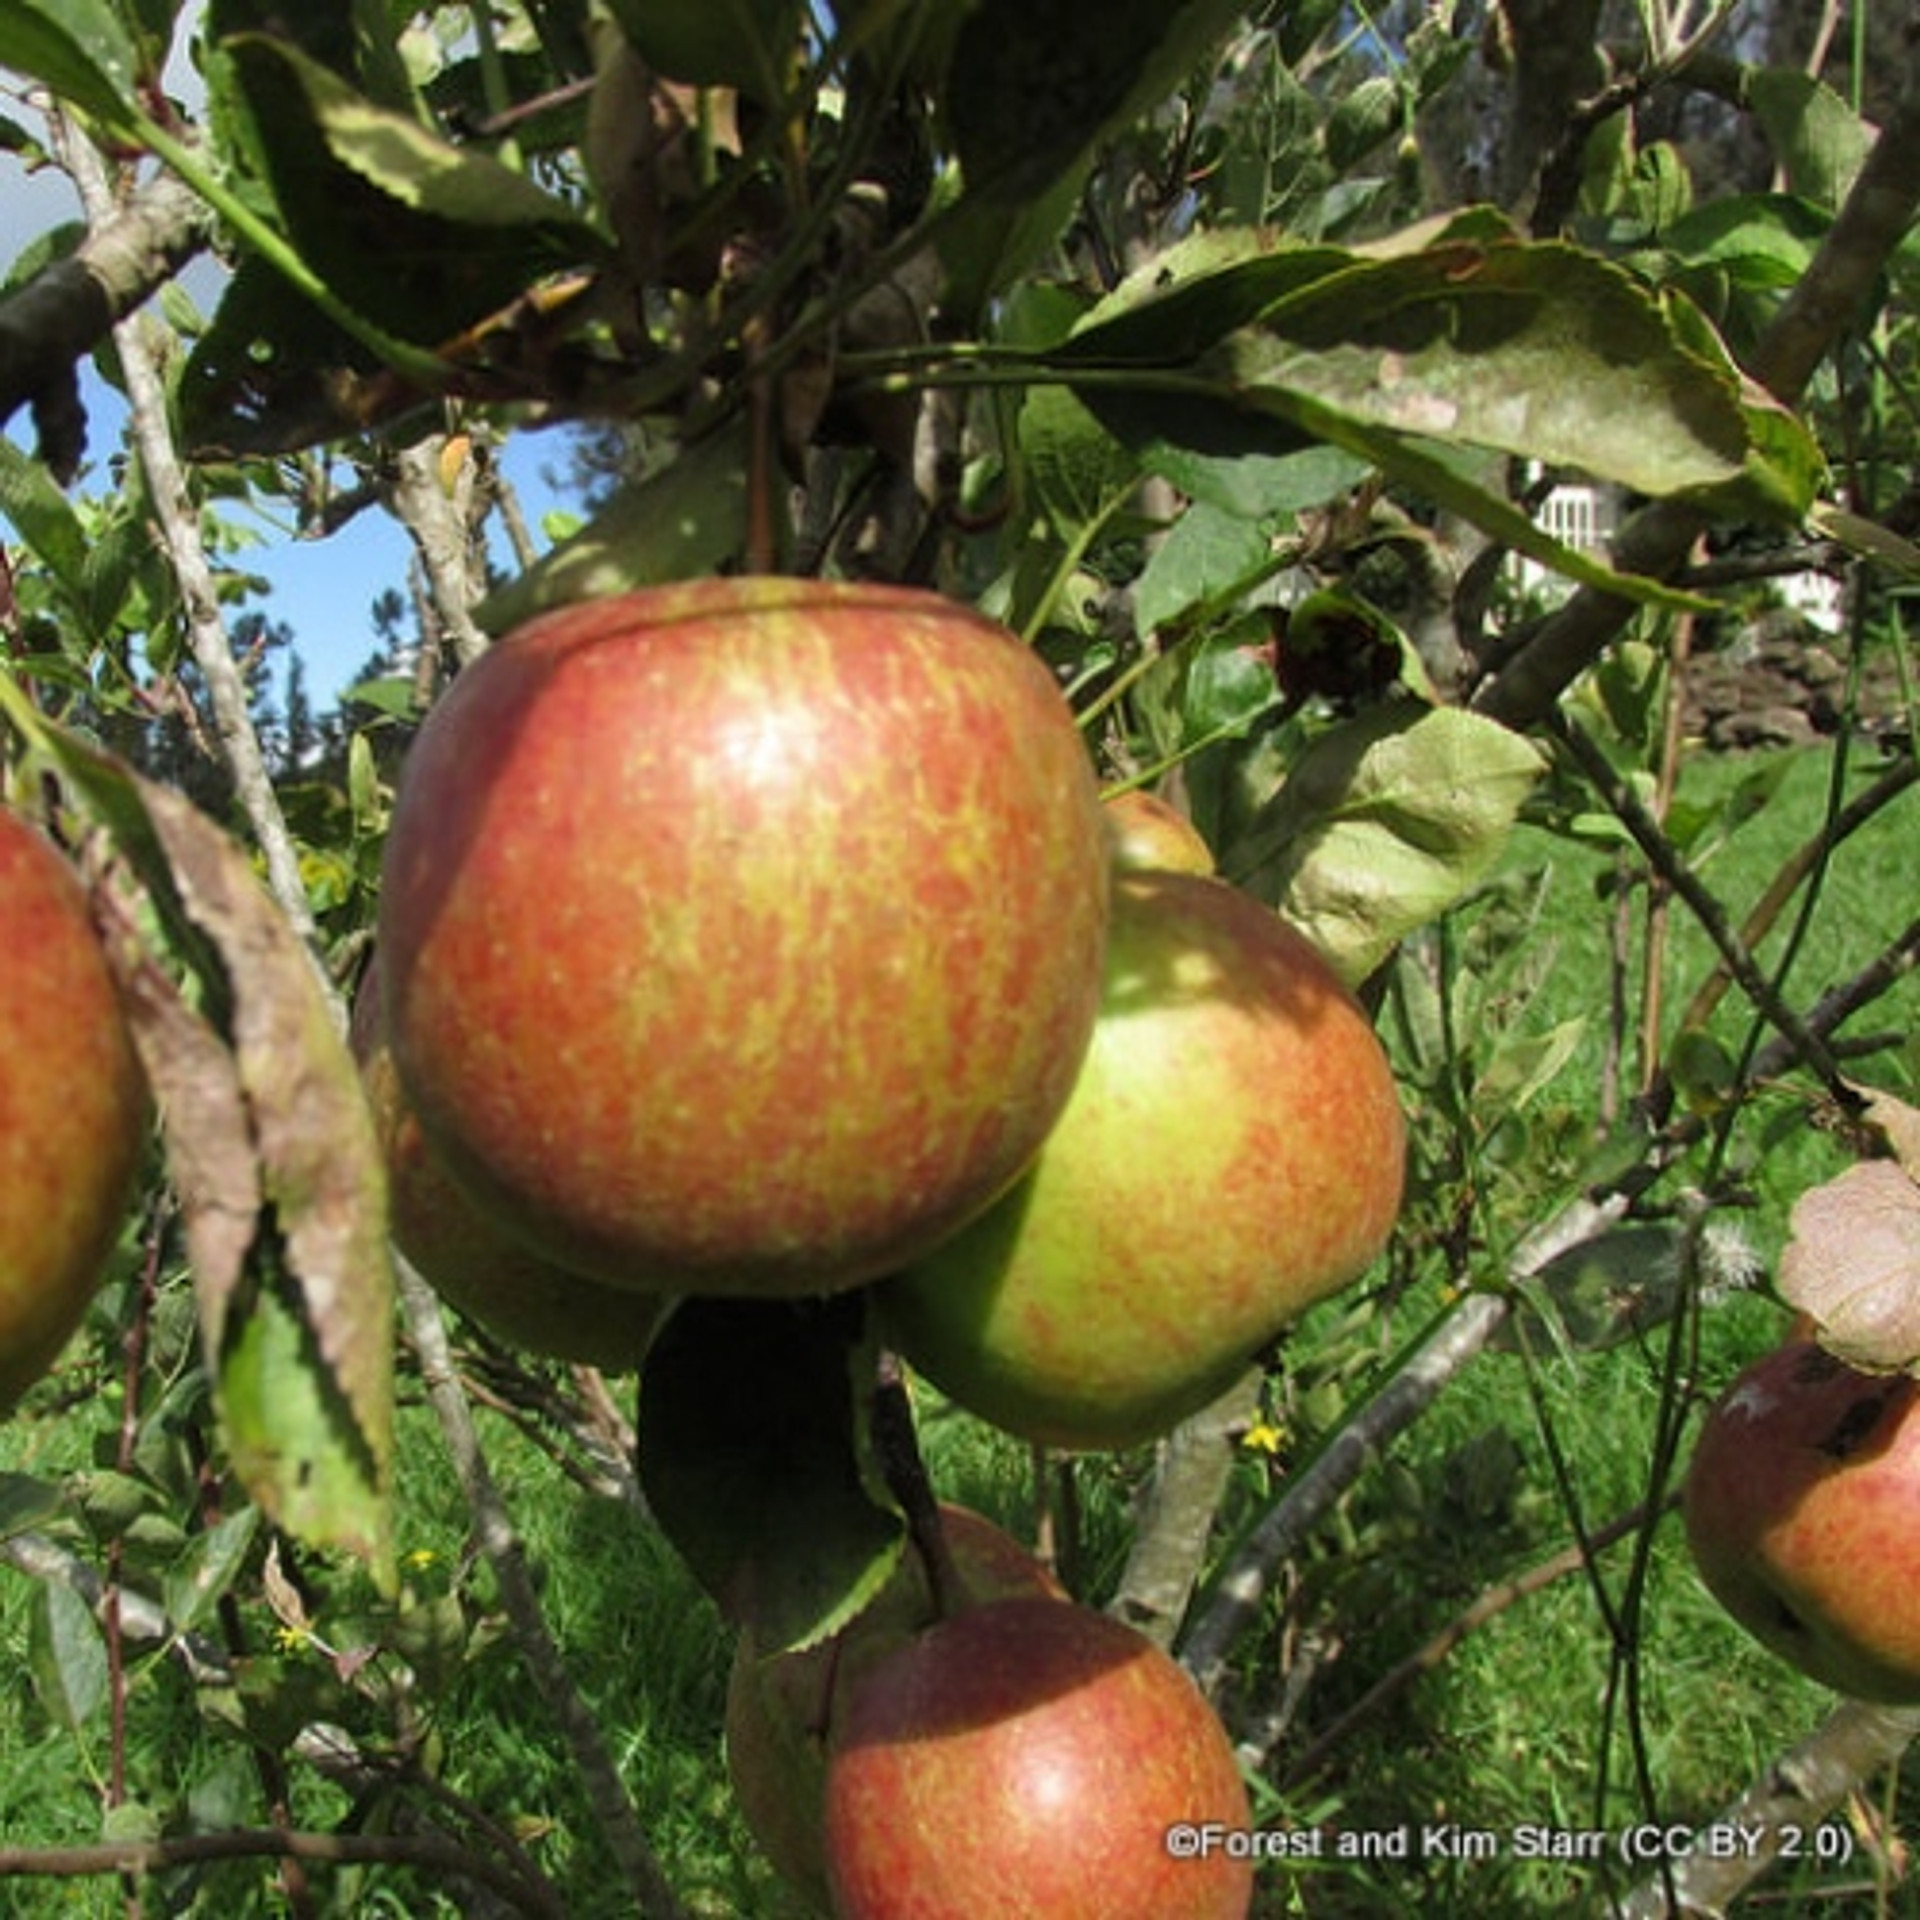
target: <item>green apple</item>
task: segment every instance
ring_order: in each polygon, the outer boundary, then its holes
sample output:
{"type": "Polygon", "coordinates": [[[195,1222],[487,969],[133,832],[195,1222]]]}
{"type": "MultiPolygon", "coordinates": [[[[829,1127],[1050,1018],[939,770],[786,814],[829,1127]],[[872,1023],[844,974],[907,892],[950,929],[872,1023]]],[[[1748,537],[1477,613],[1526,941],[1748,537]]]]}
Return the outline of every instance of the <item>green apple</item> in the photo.
{"type": "Polygon", "coordinates": [[[526,1247],[472,1202],[423,1133],[397,1075],[381,1018],[377,969],[368,974],[354,1005],[350,1038],[387,1170],[391,1232],[397,1248],[443,1300],[505,1344],[533,1354],[624,1372],[637,1370],[671,1300],[608,1286],[562,1268],[526,1247]]]}
{"type": "Polygon", "coordinates": [[[1189,817],[1165,798],[1141,788],[1127,788],[1104,797],[1103,804],[1115,866],[1125,870],[1163,870],[1210,874],[1216,869],[1212,850],[1189,817]]]}
{"type": "Polygon", "coordinates": [[[1103,1005],[1091,1048],[1068,1108],[1032,1170],[995,1207],[878,1291],[884,1325],[904,1356],[956,1402],[1024,1439],[1065,1448],[1120,1447],[1156,1437],[1221,1393],[1255,1353],[1306,1308],[1355,1279],[1383,1249],[1399,1210],[1404,1174],[1404,1124],[1388,1060],[1364,1012],[1310,943],[1265,907],[1219,880],[1189,874],[1136,872],[1116,878],[1103,1005]]]}
{"type": "Polygon", "coordinates": [[[1852,1697],[1888,1704],[1920,1704],[1920,1383],[1905,1373],[1871,1374],[1856,1370],[1808,1338],[1791,1339],[1744,1369],[1709,1412],[1699,1432],[1683,1490],[1685,1534],[1702,1581],[1733,1618],[1766,1648],[1813,1679],[1852,1697]]]}
{"type": "Polygon", "coordinates": [[[82,887],[61,854],[20,815],[0,807],[0,1103],[0,1412],[48,1370],[83,1318],[120,1232],[142,1156],[150,1114],[146,1085],[82,887]]]}
{"type": "Polygon", "coordinates": [[[938,596],[902,589],[752,577],[652,589],[565,609],[529,622],[465,671],[423,726],[404,770],[383,875],[379,942],[396,1063],[424,1128],[460,1183],[519,1238],[562,1265],[641,1291],[797,1296],[860,1285],[926,1251],[1002,1193],[1037,1153],[1070,1093],[1098,1006],[1109,870],[1097,786],[1073,716],[1043,664],[1008,631],[938,596]]]}
{"type": "MultiPolygon", "coordinates": [[[[727,1763],[737,1802],[755,1840],[784,1880],[824,1908],[828,1898],[823,1839],[826,1750],[830,1730],[849,1687],[879,1659],[939,1618],[921,1559],[910,1545],[889,1583],[845,1629],[812,1647],[762,1656],[748,1631],[740,1637],[729,1681],[725,1722],[727,1763]]],[[[1012,1597],[1066,1599],[1049,1570],[1011,1536],[969,1508],[942,1506],[942,1528],[961,1592],[947,1597],[949,1611],[1012,1597]]]]}
{"type": "Polygon", "coordinates": [[[825,1845],[834,1913],[844,1920],[1240,1920],[1250,1906],[1253,1870],[1244,1845],[1251,1815],[1234,1753],[1215,1715],[1183,1669],[1143,1635],[1106,1615],[1055,1601],[1014,1598],[955,1614],[885,1656],[853,1683],[831,1736],[826,1780],[825,1845]],[[1177,1835],[1201,1835],[1201,1850],[1190,1856],[1177,1835]]]}

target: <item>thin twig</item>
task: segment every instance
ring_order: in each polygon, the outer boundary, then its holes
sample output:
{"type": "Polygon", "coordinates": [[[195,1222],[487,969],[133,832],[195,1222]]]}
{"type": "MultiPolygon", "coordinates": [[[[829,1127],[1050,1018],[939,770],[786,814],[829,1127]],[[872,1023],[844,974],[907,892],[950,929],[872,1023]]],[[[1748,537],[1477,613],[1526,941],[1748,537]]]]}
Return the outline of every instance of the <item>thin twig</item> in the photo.
{"type": "Polygon", "coordinates": [[[1286,1767],[1279,1783],[1283,1790],[1315,1776],[1353,1731],[1424,1674],[1438,1667],[1465,1638],[1518,1602],[1589,1566],[1593,1555],[1642,1528],[1648,1516],[1644,1503],[1594,1531],[1585,1543],[1572,1544],[1510,1580],[1490,1587],[1422,1646],[1386,1672],[1356,1702],[1317,1735],[1286,1767]]]}
{"type": "MultiPolygon", "coordinates": [[[[189,648],[207,688],[222,753],[234,780],[236,796],[259,846],[273,895],[303,940],[312,943],[315,927],[296,848],[272,783],[250,710],[245,682],[233,651],[183,463],[174,444],[165,387],[138,316],[121,321],[113,330],[129,404],[130,429],[147,481],[153,516],[179,589],[189,648]]],[[[78,187],[92,228],[106,227],[116,215],[114,198],[102,157],[76,125],[61,113],[52,120],[62,160],[78,187]]]]}
{"type": "Polygon", "coordinates": [[[565,1907],[552,1888],[508,1871],[490,1857],[440,1836],[308,1832],[276,1828],[179,1835],[145,1841],[64,1846],[0,1848],[0,1879],[28,1877],[75,1878],[124,1873],[146,1875],[178,1867],[250,1858],[274,1858],[330,1865],[382,1864],[419,1867],[442,1879],[465,1880],[487,1886],[521,1912],[551,1920],[564,1920],[565,1907]]]}

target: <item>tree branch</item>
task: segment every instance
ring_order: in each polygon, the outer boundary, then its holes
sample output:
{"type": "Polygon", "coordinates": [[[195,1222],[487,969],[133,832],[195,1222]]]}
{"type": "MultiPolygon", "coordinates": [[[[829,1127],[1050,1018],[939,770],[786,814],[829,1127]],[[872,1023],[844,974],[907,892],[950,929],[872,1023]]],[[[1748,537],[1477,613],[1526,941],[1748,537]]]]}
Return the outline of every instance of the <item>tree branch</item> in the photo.
{"type": "Polygon", "coordinates": [[[1261,1370],[1252,1368],[1214,1402],[1178,1426],[1165,1440],[1145,1495],[1119,1586],[1106,1610],[1163,1646],[1170,1647],[1187,1609],[1202,1566],[1217,1509],[1228,1482],[1239,1440],[1258,1411],[1261,1370]]]}
{"type": "Polygon", "coordinates": [[[471,507],[476,468],[470,453],[461,453],[459,468],[449,481],[442,477],[451,446],[449,435],[434,434],[397,452],[388,491],[388,505],[415,542],[434,610],[460,664],[468,664],[486,650],[488,643],[471,612],[485,592],[485,580],[478,577],[471,507]]]}
{"type": "MultiPolygon", "coordinates": [[[[1488,1290],[1467,1294],[1438,1321],[1426,1339],[1293,1481],[1243,1542],[1187,1636],[1180,1658],[1210,1698],[1223,1686],[1232,1647],[1255,1620],[1273,1578],[1369,1464],[1410,1427],[1490,1340],[1510,1311],[1510,1294],[1488,1290]]],[[[1704,1131],[1705,1121],[1688,1112],[1670,1121],[1631,1169],[1617,1180],[1578,1195],[1526,1237],[1509,1262],[1510,1279],[1524,1279],[1624,1217],[1632,1200],[1646,1191],[1704,1131]]],[[[1920,964],[1920,920],[1914,921],[1860,973],[1830,991],[1802,1018],[1806,1031],[1824,1038],[1920,964]]],[[[1747,1084],[1762,1082],[1788,1069],[1797,1057],[1795,1042],[1777,1033],[1752,1057],[1747,1084]]]]}
{"type": "MultiPolygon", "coordinates": [[[[1746,370],[1786,405],[1796,404],[1817,364],[1860,313],[1878,275],[1920,211],[1920,70],[1916,70],[1815,257],[1752,352],[1746,370]]],[[[1542,623],[1530,642],[1480,688],[1473,702],[1478,709],[1515,728],[1529,727],[1545,716],[1568,685],[1619,635],[1635,612],[1633,603],[1592,587],[1582,587],[1542,623]]],[[[1671,580],[1711,522],[1697,507],[1684,500],[1663,500],[1641,511],[1623,529],[1612,556],[1618,570],[1671,580]]]]}
{"type": "Polygon", "coordinates": [[[125,206],[97,224],[73,253],[50,265],[0,303],[0,425],[22,406],[70,381],[75,364],[103,340],[115,324],[134,312],[208,244],[206,207],[175,176],[163,173],[132,194],[125,206]]]}
{"type": "MultiPolygon", "coordinates": [[[[262,855],[273,895],[302,939],[310,944],[316,931],[296,848],[272,784],[249,708],[244,678],[234,655],[184,467],[174,443],[164,383],[137,316],[122,321],[113,329],[129,400],[131,433],[147,480],[155,521],[180,591],[190,650],[207,688],[222,752],[234,779],[236,794],[262,855]]],[[[78,127],[61,114],[53,120],[62,160],[77,184],[91,224],[105,228],[114,218],[112,193],[101,157],[78,127]]]]}
{"type": "Polygon", "coordinates": [[[412,1866],[432,1871],[439,1879],[480,1883],[506,1900],[515,1911],[555,1919],[566,1911],[554,1889],[512,1872],[488,1856],[440,1836],[303,1832],[284,1828],[178,1835],[147,1841],[38,1848],[0,1847],[0,1879],[24,1877],[74,1878],[110,1874],[150,1874],[176,1867],[248,1858],[295,1860],[328,1865],[383,1864],[412,1866]]]}
{"type": "Polygon", "coordinates": [[[1700,1848],[1671,1863],[1662,1875],[1639,1886],[1625,1900],[1608,1905],[1610,1920],[1665,1920],[1669,1914],[1718,1914],[1777,1861],[1797,1838],[1810,1859],[1814,1832],[1848,1793],[1898,1758],[1920,1731],[1920,1708],[1881,1707],[1851,1700],[1843,1702],[1813,1734],[1776,1762],[1767,1775],[1706,1824],[1764,1834],[1751,1854],[1741,1848],[1736,1858],[1718,1859],[1700,1848]]]}

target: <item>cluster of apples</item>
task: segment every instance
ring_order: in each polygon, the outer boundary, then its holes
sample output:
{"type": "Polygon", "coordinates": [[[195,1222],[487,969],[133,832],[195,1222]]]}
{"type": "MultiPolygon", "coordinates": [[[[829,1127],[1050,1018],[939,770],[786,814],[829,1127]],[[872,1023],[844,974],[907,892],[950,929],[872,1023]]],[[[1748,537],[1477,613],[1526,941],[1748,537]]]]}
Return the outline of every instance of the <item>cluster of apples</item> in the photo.
{"type": "Polygon", "coordinates": [[[0,806],[0,1136],[0,1414],[46,1372],[84,1317],[118,1237],[140,1164],[150,1112],[146,1085],[83,888],[62,853],[20,814],[0,806]]]}
{"type": "Polygon", "coordinates": [[[666,1301],[697,1294],[795,1298],[872,1285],[893,1345],[955,1400],[1021,1437],[1064,1447],[1112,1447],[1155,1437],[1206,1402],[1284,1325],[1372,1262],[1397,1217],[1405,1151],[1396,1088],[1366,1015],[1310,945],[1276,916],[1218,878],[1192,829],[1103,805],[1072,711],[1033,652],[989,619],[920,591],[771,578],[703,581],[609,598],[534,619],[469,668],[429,718],[408,758],[387,852],[373,993],[358,1040],[395,1166],[396,1237],[430,1280],[508,1336],[612,1365],[629,1365],[666,1301]]]}
{"type": "MultiPolygon", "coordinates": [[[[1291,1319],[1371,1264],[1399,1212],[1404,1123],[1385,1055],[1362,1009],[1305,939],[1213,873],[1205,843],[1169,809],[1103,799],[1072,711],[1035,653],[994,621],[922,591],[754,578],[651,589],[539,616],[499,643],[456,681],[410,750],[387,847],[374,974],[356,1015],[356,1044],[389,1157],[396,1242],[449,1300],[511,1342],[610,1367],[632,1367],[676,1299],[709,1295],[787,1300],[867,1289],[885,1341],[963,1407],[1036,1444],[1103,1449],[1153,1439],[1217,1395],[1291,1319]]],[[[1025,1552],[974,1517],[949,1515],[953,1577],[935,1592],[920,1552],[835,1640],[801,1653],[742,1647],[728,1721],[741,1805],[775,1863],[841,1913],[1240,1914],[1251,1884],[1243,1860],[1173,1860],[1166,1830],[1185,1819],[1244,1829],[1247,1801],[1220,1724],[1175,1663],[1135,1631],[1064,1598],[1025,1552]]]]}

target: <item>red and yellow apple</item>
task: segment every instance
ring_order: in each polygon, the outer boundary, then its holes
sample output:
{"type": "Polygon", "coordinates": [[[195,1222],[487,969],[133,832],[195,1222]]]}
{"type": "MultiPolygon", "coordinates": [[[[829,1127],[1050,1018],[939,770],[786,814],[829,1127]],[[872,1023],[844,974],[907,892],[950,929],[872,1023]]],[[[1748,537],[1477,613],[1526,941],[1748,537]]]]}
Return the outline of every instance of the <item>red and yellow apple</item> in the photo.
{"type": "MultiPolygon", "coordinates": [[[[742,1815],[756,1842],[783,1879],[824,1907],[828,1898],[823,1838],[825,1769],[828,1735],[853,1683],[883,1656],[935,1622],[938,1614],[920,1556],[910,1544],[889,1582],[846,1628],[815,1646],[762,1656],[748,1631],[740,1637],[729,1681],[725,1721],[727,1766],[742,1815]]],[[[949,1611],[1012,1597],[1066,1599],[1048,1569],[1001,1528],[969,1509],[947,1504],[941,1508],[943,1534],[962,1591],[946,1597],[949,1611]]]]}
{"type": "Polygon", "coordinates": [[[461,1184],[522,1240],[565,1266],[641,1291],[789,1296],[860,1285],[928,1250],[997,1197],[1031,1162],[1069,1096],[1097,1011],[1108,885],[1107,849],[1095,780],[1072,715],[1044,665],[1011,633],[955,604],[912,590],[754,577],[652,589],[562,610],[527,623],[465,671],[423,726],[404,771],[384,869],[379,948],[396,1063],[423,1126],[461,1184]]]}
{"type": "Polygon", "coordinates": [[[1701,1579],[1729,1614],[1768,1650],[1820,1683],[1859,1699],[1890,1704],[1920,1704],[1920,1382],[1905,1373],[1875,1374],[1858,1371],[1807,1338],[1793,1339],[1746,1367],[1711,1409],[1699,1432],[1683,1491],[1685,1533],[1701,1579]]]}
{"type": "Polygon", "coordinates": [[[0,1090],[0,1412],[48,1370],[83,1318],[117,1239],[140,1162],[150,1113],[146,1085],[82,886],[53,845],[18,815],[0,807],[0,1090]]]}
{"type": "Polygon", "coordinates": [[[1126,788],[1104,797],[1103,803],[1114,863],[1121,870],[1162,870],[1209,874],[1215,871],[1213,852],[1188,815],[1161,796],[1140,788],[1126,788]]]}
{"type": "Polygon", "coordinates": [[[884,1326],[906,1359],[960,1405],[1025,1439],[1065,1448],[1120,1447],[1156,1437],[1223,1391],[1253,1354],[1309,1306],[1355,1279],[1382,1250],[1397,1216],[1403,1187],[1405,1129],[1389,1062],[1364,1012],[1310,943],[1268,909],[1222,881],[1188,874],[1135,872],[1116,878],[1103,1004],[1091,1049],[1068,1107],[1031,1171],[992,1209],[878,1291],[884,1326]]]}
{"type": "Polygon", "coordinates": [[[606,1285],[560,1268],[521,1243],[480,1209],[456,1182],[424,1134],[399,1081],[381,1019],[378,972],[370,972],[354,1005],[350,1037],[387,1171],[390,1225],[394,1244],[442,1299],[512,1348],[617,1372],[636,1371],[671,1301],[606,1285]]]}
{"type": "Polygon", "coordinates": [[[1056,1600],[1014,1598],[957,1613],[878,1660],[852,1687],[831,1735],[825,1794],[825,1846],[834,1913],[845,1920],[1237,1920],[1251,1904],[1252,1863],[1225,1842],[1251,1826],[1247,1797],[1231,1746],[1213,1712],[1182,1668],[1143,1635],[1108,1616],[1056,1600]],[[1216,1844],[1195,1858],[1168,1838],[1174,1828],[1212,1835],[1216,1844]]]}

